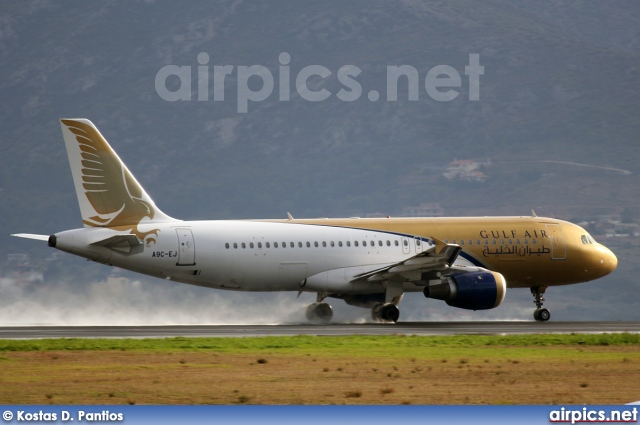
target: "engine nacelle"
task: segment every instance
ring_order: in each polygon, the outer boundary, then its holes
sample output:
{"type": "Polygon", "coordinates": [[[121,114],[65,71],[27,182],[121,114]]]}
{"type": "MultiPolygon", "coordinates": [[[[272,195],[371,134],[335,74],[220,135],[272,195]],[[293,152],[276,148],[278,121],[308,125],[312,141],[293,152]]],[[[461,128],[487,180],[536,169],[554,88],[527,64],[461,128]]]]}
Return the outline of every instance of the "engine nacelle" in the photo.
{"type": "Polygon", "coordinates": [[[448,305],[459,308],[471,310],[485,310],[495,308],[501,304],[506,294],[506,280],[500,273],[488,271],[481,271],[477,272],[471,272],[448,275],[442,277],[442,283],[425,287],[424,292],[425,297],[430,298],[444,300],[448,305]]]}

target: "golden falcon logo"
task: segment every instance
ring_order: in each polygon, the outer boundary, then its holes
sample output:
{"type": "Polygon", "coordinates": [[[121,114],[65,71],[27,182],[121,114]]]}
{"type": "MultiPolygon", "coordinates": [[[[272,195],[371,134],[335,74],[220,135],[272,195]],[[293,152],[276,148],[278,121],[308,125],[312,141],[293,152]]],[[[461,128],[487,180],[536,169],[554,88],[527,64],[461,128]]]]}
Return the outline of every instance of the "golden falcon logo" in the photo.
{"type": "MultiPolygon", "coordinates": [[[[153,219],[155,212],[153,205],[142,199],[143,193],[142,189],[99,133],[93,127],[80,122],[69,120],[61,120],[75,136],[80,148],[81,158],[82,183],[87,198],[97,215],[82,220],[84,224],[94,227],[116,227],[128,230],[142,241],[152,234],[157,236],[159,229],[143,232],[138,230],[139,223],[145,218],[153,219]]],[[[149,238],[146,245],[155,242],[156,238],[149,238]]]]}

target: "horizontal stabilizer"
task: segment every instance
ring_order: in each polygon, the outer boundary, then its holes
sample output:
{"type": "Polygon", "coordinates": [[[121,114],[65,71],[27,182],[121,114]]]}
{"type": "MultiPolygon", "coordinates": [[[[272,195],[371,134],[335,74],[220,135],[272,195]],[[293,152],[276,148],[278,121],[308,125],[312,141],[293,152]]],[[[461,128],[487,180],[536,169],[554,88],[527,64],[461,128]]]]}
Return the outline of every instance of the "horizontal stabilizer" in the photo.
{"type": "Polygon", "coordinates": [[[136,236],[132,234],[128,234],[124,235],[118,235],[92,243],[92,245],[96,245],[105,247],[122,254],[126,255],[130,255],[142,252],[143,248],[142,244],[136,236]]]}
{"type": "Polygon", "coordinates": [[[43,241],[48,241],[49,237],[49,235],[30,234],[26,233],[20,233],[18,234],[11,234],[11,236],[23,238],[38,240],[43,241]]]}

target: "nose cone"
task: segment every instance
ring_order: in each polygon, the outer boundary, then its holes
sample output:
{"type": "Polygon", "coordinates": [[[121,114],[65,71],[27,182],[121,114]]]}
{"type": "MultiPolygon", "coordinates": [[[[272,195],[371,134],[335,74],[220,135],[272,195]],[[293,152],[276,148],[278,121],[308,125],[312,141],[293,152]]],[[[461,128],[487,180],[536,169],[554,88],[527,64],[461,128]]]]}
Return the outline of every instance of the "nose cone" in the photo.
{"type": "Polygon", "coordinates": [[[607,274],[608,274],[612,272],[617,268],[618,262],[617,258],[613,252],[607,248],[603,247],[604,248],[606,252],[603,259],[605,264],[605,268],[609,269],[607,274]]]}
{"type": "Polygon", "coordinates": [[[596,264],[594,264],[594,268],[600,276],[599,277],[605,276],[611,273],[617,268],[618,262],[617,258],[614,253],[603,245],[597,245],[597,254],[594,259],[596,264]]]}

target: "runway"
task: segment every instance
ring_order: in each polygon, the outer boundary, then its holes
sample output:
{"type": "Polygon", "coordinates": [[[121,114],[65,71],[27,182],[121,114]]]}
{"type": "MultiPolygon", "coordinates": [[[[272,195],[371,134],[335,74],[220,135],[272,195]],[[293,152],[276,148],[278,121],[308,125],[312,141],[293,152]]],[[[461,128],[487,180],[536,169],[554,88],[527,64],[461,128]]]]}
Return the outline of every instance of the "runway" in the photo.
{"type": "Polygon", "coordinates": [[[518,321],[504,322],[415,322],[388,324],[331,324],[321,325],[305,324],[241,325],[173,325],[151,326],[26,326],[0,327],[0,339],[82,338],[158,338],[181,337],[244,337],[310,335],[324,336],[357,335],[415,335],[424,336],[447,335],[504,335],[529,334],[603,333],[640,333],[640,322],[540,322],[518,321]]]}

